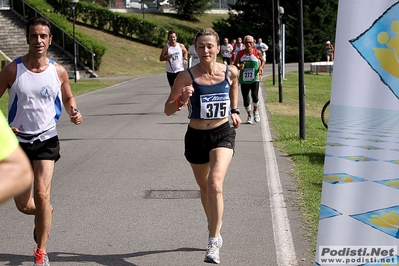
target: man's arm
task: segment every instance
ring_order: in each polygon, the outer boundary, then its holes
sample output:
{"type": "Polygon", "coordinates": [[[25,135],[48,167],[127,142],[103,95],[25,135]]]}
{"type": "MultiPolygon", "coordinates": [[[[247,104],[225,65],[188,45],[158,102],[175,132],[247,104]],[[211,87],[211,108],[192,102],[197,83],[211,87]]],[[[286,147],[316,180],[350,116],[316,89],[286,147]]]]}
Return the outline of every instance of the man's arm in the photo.
{"type": "Polygon", "coordinates": [[[235,62],[234,60],[234,65],[236,66],[238,70],[241,70],[241,66],[240,61],[241,57],[241,53],[239,52],[236,57],[235,62]]]}
{"type": "Polygon", "coordinates": [[[14,83],[16,75],[16,62],[14,61],[5,66],[1,71],[0,74],[0,98],[1,98],[6,90],[6,89],[10,88],[13,83],[14,83]]]}
{"type": "Polygon", "coordinates": [[[159,59],[161,61],[166,61],[170,59],[173,55],[168,55],[168,50],[167,46],[164,46],[162,50],[161,49],[161,53],[159,59]]]}
{"type": "Polygon", "coordinates": [[[259,74],[262,75],[263,75],[263,70],[265,62],[264,57],[263,59],[262,53],[258,52],[258,57],[261,62],[261,63],[259,67],[259,74]]]}
{"type": "Polygon", "coordinates": [[[69,116],[71,122],[77,125],[81,123],[82,121],[82,115],[78,109],[76,101],[74,96],[73,96],[71,88],[69,82],[69,77],[67,72],[64,67],[56,63],[57,73],[61,82],[62,101],[65,109],[69,116]]]}
{"type": "Polygon", "coordinates": [[[183,60],[187,62],[184,63],[187,63],[188,53],[188,52],[184,44],[180,44],[182,50],[183,56],[183,60]]]}

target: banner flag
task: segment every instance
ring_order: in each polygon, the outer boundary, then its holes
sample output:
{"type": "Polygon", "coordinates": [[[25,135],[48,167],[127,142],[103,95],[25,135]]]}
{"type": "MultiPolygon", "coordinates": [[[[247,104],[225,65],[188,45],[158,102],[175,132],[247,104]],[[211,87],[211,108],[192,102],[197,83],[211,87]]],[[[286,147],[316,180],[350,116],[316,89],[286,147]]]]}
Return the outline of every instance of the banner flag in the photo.
{"type": "Polygon", "coordinates": [[[399,229],[399,4],[397,0],[340,0],[338,7],[337,31],[335,45],[334,71],[333,76],[329,122],[322,189],[315,265],[360,265],[364,266],[375,265],[398,265],[399,229]]]}

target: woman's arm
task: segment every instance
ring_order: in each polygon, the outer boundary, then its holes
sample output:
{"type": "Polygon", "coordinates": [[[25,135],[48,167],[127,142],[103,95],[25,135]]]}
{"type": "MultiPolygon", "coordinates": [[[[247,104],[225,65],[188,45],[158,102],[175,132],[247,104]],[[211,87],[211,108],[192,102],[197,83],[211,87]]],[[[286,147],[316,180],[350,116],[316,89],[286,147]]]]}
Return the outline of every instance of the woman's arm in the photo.
{"type": "Polygon", "coordinates": [[[174,113],[186,105],[189,99],[194,91],[192,84],[191,78],[187,70],[186,70],[178,74],[175,80],[172,89],[168,98],[166,102],[165,101],[164,113],[168,116],[174,113]]]}

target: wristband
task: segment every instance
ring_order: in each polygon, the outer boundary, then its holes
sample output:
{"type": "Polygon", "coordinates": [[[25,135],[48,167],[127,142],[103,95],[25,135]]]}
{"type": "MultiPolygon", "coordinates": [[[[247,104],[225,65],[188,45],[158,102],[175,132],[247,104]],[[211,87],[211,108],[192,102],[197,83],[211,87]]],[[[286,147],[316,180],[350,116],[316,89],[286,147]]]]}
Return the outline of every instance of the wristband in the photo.
{"type": "Polygon", "coordinates": [[[240,114],[240,110],[238,108],[234,108],[230,110],[231,114],[233,114],[234,113],[239,115],[240,114]]]}
{"type": "Polygon", "coordinates": [[[181,95],[179,95],[179,96],[176,100],[175,102],[177,106],[178,107],[180,108],[186,106],[188,104],[188,100],[185,102],[183,101],[181,95]]]}

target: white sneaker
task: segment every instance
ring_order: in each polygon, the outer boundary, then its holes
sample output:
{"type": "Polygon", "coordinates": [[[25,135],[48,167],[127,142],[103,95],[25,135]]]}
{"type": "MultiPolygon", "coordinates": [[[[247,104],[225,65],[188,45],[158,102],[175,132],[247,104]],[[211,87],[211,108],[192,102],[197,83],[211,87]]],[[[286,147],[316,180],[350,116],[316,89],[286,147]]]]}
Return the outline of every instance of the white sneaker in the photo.
{"type": "MultiPolygon", "coordinates": [[[[218,235],[218,239],[219,247],[221,248],[223,243],[223,239],[221,235],[221,231],[220,233],[222,225],[222,221],[221,223],[218,235]]],[[[209,224],[208,226],[208,231],[209,229],[209,224]]]]}
{"type": "Polygon", "coordinates": [[[216,264],[220,264],[220,258],[219,254],[220,246],[219,241],[214,241],[207,246],[207,250],[204,262],[216,264]]]}
{"type": "Polygon", "coordinates": [[[254,121],[257,123],[261,122],[260,121],[259,111],[254,111],[254,121]]]}
{"type": "Polygon", "coordinates": [[[246,123],[247,124],[253,124],[252,117],[253,116],[248,116],[246,123]]]}

